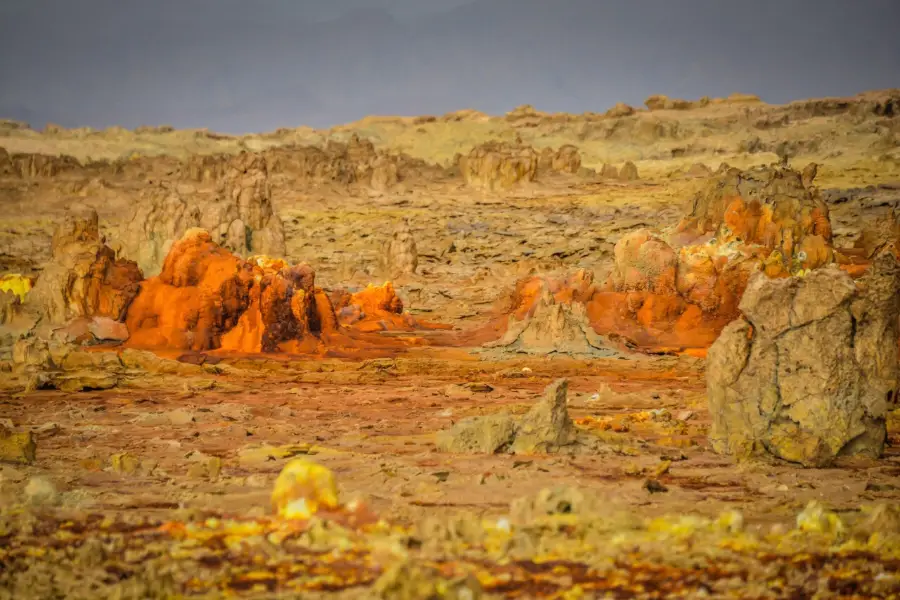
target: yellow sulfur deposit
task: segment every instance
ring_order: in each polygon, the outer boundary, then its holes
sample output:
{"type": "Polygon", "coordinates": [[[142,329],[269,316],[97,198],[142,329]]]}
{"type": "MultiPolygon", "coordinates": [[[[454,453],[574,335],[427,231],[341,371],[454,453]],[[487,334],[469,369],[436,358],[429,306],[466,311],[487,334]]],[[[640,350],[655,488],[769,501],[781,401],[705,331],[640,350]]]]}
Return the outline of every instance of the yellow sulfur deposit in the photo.
{"type": "Polygon", "coordinates": [[[26,296],[33,286],[31,278],[18,274],[7,274],[0,277],[0,292],[8,291],[13,293],[18,296],[20,301],[24,302],[26,296]]]}
{"type": "Polygon", "coordinates": [[[821,504],[815,501],[811,501],[801,513],[797,516],[797,529],[804,532],[823,534],[830,537],[840,537],[844,532],[844,527],[843,523],[838,515],[825,509],[821,504]]]}
{"type": "Polygon", "coordinates": [[[280,517],[288,519],[308,519],[321,508],[332,509],[339,507],[337,488],[333,473],[327,468],[303,459],[294,459],[286,465],[275,482],[272,497],[273,507],[280,517]]]}

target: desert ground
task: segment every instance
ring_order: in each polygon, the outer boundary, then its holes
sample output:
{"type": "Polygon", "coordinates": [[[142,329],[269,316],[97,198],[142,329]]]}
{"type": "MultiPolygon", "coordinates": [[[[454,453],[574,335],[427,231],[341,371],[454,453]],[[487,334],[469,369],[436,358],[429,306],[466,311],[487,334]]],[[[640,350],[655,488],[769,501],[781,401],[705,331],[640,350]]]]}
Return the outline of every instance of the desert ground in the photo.
{"type": "Polygon", "coordinates": [[[439,116],[373,117],[327,130],[300,128],[240,137],[160,126],[100,131],[0,122],[0,598],[812,598],[900,598],[900,89],[775,105],[747,95],[690,101],[654,96],[641,107],[618,105],[606,113],[550,114],[525,106],[495,117],[469,110],[439,116]]]}

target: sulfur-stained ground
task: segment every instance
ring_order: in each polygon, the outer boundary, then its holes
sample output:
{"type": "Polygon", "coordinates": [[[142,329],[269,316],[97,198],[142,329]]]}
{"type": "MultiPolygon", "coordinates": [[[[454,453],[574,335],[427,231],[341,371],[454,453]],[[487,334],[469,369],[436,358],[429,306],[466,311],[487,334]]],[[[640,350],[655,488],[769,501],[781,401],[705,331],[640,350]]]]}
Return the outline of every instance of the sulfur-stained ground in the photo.
{"type": "Polygon", "coordinates": [[[444,584],[443,597],[465,597],[463,589],[481,589],[501,597],[587,597],[606,589],[618,597],[702,592],[770,597],[803,597],[822,586],[824,592],[900,593],[900,547],[853,532],[868,518],[861,506],[900,500],[900,426],[891,422],[891,446],[882,460],[842,462],[830,469],[801,469],[786,464],[736,463],[709,452],[705,436],[708,423],[701,361],[682,356],[582,362],[558,358],[483,363],[458,350],[389,359],[303,362],[269,359],[226,359],[231,374],[198,377],[148,376],[125,388],[77,394],[43,391],[23,397],[5,394],[0,401],[0,418],[37,432],[37,458],[33,465],[1,465],[0,597],[171,597],[231,593],[260,597],[304,597],[316,590],[330,597],[430,597],[390,586],[444,584]],[[454,455],[437,452],[433,435],[461,418],[505,410],[522,414],[558,376],[569,378],[569,412],[577,424],[602,440],[596,454],[572,456],[454,455]],[[333,470],[343,502],[358,506],[352,514],[335,514],[310,523],[273,520],[269,499],[276,476],[289,459],[303,456],[333,470]],[[813,500],[827,505],[845,526],[838,531],[826,515],[815,521],[829,533],[791,533],[799,513],[813,500]],[[521,499],[537,499],[537,507],[524,508],[521,499]],[[558,514],[544,524],[548,505],[558,514]]]}

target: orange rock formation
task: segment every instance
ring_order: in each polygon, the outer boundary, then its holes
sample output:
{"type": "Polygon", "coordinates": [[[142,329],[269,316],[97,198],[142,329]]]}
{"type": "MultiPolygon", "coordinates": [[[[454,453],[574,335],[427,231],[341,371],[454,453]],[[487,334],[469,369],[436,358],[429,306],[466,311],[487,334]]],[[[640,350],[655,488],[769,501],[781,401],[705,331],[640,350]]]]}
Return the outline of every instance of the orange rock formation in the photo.
{"type": "Polygon", "coordinates": [[[591,274],[582,270],[562,281],[533,277],[519,281],[497,319],[480,333],[503,337],[505,330],[504,315],[511,315],[518,321],[529,317],[539,295],[548,285],[557,303],[583,302],[593,332],[610,339],[625,338],[634,346],[649,350],[688,350],[699,354],[713,343],[725,325],[739,316],[738,306],[752,274],[759,270],[774,278],[802,275],[811,270],[837,262],[854,277],[865,273],[872,248],[880,249],[900,239],[896,217],[887,218],[879,229],[858,242],[859,249],[842,250],[832,247],[832,230],[827,207],[811,184],[815,169],[807,169],[805,176],[788,168],[761,167],[746,171],[731,168],[721,173],[695,198],[691,210],[667,240],[648,230],[637,230],[623,237],[615,246],[613,269],[605,283],[595,287],[591,274]],[[850,258],[854,254],[866,254],[861,258],[850,258]]]}
{"type": "Polygon", "coordinates": [[[315,272],[307,265],[292,266],[282,260],[256,256],[244,260],[214,243],[209,233],[200,229],[192,229],[173,245],[159,276],[145,280],[128,313],[127,322],[131,334],[127,346],[198,351],[218,350],[240,353],[278,352],[295,353],[316,353],[354,351],[363,348],[389,348],[421,343],[417,338],[388,340],[370,334],[386,330],[412,331],[423,326],[403,312],[403,306],[390,282],[352,294],[339,292],[334,294],[340,314],[339,318],[328,294],[315,286],[315,272]]]}

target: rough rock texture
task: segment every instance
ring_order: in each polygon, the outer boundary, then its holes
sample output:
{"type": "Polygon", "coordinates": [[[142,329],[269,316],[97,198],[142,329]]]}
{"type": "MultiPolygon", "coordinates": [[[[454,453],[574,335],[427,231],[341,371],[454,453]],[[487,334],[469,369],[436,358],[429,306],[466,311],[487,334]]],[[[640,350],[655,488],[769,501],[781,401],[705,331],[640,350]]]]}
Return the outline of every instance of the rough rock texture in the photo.
{"type": "Polygon", "coordinates": [[[604,335],[620,335],[640,346],[671,348],[704,348],[713,342],[721,329],[737,316],[737,304],[744,287],[757,263],[737,253],[732,256],[721,255],[717,247],[709,245],[683,248],[677,252],[657,235],[647,230],[638,230],[622,237],[614,249],[615,263],[608,279],[587,301],[587,311],[594,330],[604,335]]]}
{"type": "Polygon", "coordinates": [[[489,190],[508,189],[520,183],[535,181],[539,161],[537,152],[532,147],[498,142],[489,142],[475,147],[468,155],[460,158],[459,168],[463,178],[470,186],[489,190]]]}
{"type": "Polygon", "coordinates": [[[744,244],[756,244],[778,252],[786,272],[802,269],[810,269],[830,263],[833,259],[831,247],[832,234],[828,207],[814,190],[804,185],[802,174],[791,169],[769,166],[763,166],[744,171],[732,168],[710,180],[708,185],[695,196],[689,213],[678,226],[678,231],[688,239],[712,232],[720,243],[731,241],[744,244]]]}
{"type": "Polygon", "coordinates": [[[462,453],[485,453],[489,454],[505,452],[516,454],[547,454],[551,453],[597,451],[592,441],[580,436],[568,413],[567,402],[568,380],[559,379],[545,388],[542,398],[519,420],[505,412],[492,415],[466,418],[449,429],[438,433],[435,439],[438,449],[445,452],[462,453]]]}
{"type": "Polygon", "coordinates": [[[133,349],[124,349],[120,353],[87,351],[67,341],[64,336],[53,334],[49,338],[33,336],[20,338],[13,347],[13,371],[26,391],[42,389],[56,389],[66,392],[111,389],[131,377],[149,374],[165,374],[182,376],[199,374],[202,370],[200,366],[163,358],[152,353],[133,349]]]}
{"type": "Polygon", "coordinates": [[[288,146],[267,150],[264,154],[270,175],[289,175],[293,181],[304,184],[340,183],[346,185],[359,185],[378,191],[386,191],[406,180],[414,180],[425,175],[435,179],[445,174],[441,168],[404,154],[390,153],[376,149],[371,141],[353,134],[346,143],[329,140],[323,147],[307,146],[288,146]]]}
{"type": "Polygon", "coordinates": [[[863,229],[853,245],[854,249],[861,250],[866,258],[872,258],[885,250],[893,251],[900,259],[900,214],[896,208],[892,208],[891,211],[879,217],[863,229]]]}
{"type": "Polygon", "coordinates": [[[508,413],[503,412],[498,414],[466,418],[458,422],[450,429],[439,432],[436,437],[436,445],[442,452],[492,454],[508,451],[515,437],[516,433],[516,419],[508,413]]]}
{"type": "Polygon", "coordinates": [[[34,434],[30,431],[16,432],[4,425],[0,425],[0,462],[6,462],[30,464],[34,462],[36,453],[36,442],[34,438],[34,434]]]}
{"type": "Polygon", "coordinates": [[[164,347],[191,350],[205,350],[220,347],[222,335],[234,327],[251,302],[251,291],[254,281],[251,265],[214,243],[209,233],[203,230],[191,229],[174,245],[166,258],[160,275],[146,280],[128,313],[126,322],[131,333],[129,345],[136,347],[164,347]]]}
{"type": "Polygon", "coordinates": [[[581,302],[558,300],[551,291],[550,285],[542,285],[538,299],[529,310],[527,315],[520,319],[514,314],[509,315],[505,334],[499,340],[483,345],[489,352],[503,354],[533,354],[538,355],[563,354],[573,356],[585,356],[606,357],[618,355],[605,339],[593,330],[587,316],[585,305],[581,302]]]}
{"type": "Polygon", "coordinates": [[[225,173],[218,183],[216,199],[212,206],[202,207],[201,226],[208,230],[219,244],[240,255],[261,254],[280,258],[285,252],[284,232],[283,226],[272,205],[271,192],[265,158],[255,154],[242,153],[229,162],[225,173]]]}
{"type": "Polygon", "coordinates": [[[409,226],[408,222],[404,220],[394,232],[390,240],[386,245],[385,252],[386,271],[391,279],[404,275],[410,275],[415,274],[418,264],[418,255],[416,243],[409,226]]]}
{"type": "Polygon", "coordinates": [[[632,161],[627,161],[618,172],[618,176],[620,180],[627,181],[634,181],[639,179],[638,171],[636,166],[632,161]]]}
{"type": "Polygon", "coordinates": [[[857,283],[834,266],[814,271],[805,277],[771,279],[760,273],[751,281],[739,306],[744,316],[727,326],[709,352],[707,375],[709,405],[713,420],[709,438],[717,452],[739,456],[766,454],[807,466],[825,466],[839,456],[860,454],[879,457],[885,445],[885,412],[896,406],[900,373],[898,366],[898,317],[900,310],[900,267],[891,252],[877,258],[872,270],[857,283]]]}
{"type": "MultiPolygon", "coordinates": [[[[365,340],[347,338],[355,332],[364,334],[391,329],[415,330],[420,324],[403,312],[403,305],[389,282],[382,286],[371,286],[355,294],[336,294],[341,317],[340,321],[331,300],[324,290],[315,286],[315,272],[306,265],[291,266],[283,260],[257,256],[246,261],[216,244],[206,230],[192,228],[173,246],[159,276],[144,281],[128,312],[126,322],[131,335],[126,344],[131,347],[203,351],[220,349],[246,353],[275,352],[313,353],[332,348],[352,349],[365,340]]],[[[391,347],[391,340],[383,340],[381,347],[391,347]]]]}
{"type": "Polygon", "coordinates": [[[143,192],[128,222],[124,224],[120,242],[122,253],[137,262],[145,276],[150,277],[159,273],[163,262],[173,243],[177,240],[189,229],[201,226],[201,208],[198,203],[184,199],[175,189],[167,187],[159,187],[143,192]]]}
{"type": "Polygon", "coordinates": [[[137,293],[142,274],[135,262],[116,258],[115,253],[105,244],[99,232],[98,213],[92,209],[76,207],[70,210],[52,237],[52,259],[44,268],[24,303],[23,309],[43,324],[55,326],[64,324],[75,318],[99,316],[120,320],[124,318],[127,308],[137,293]]]}
{"type": "Polygon", "coordinates": [[[600,175],[602,178],[613,179],[618,179],[619,175],[618,169],[613,165],[606,163],[604,163],[601,168],[600,175]]]}
{"type": "Polygon", "coordinates": [[[78,160],[70,156],[54,156],[41,154],[25,153],[11,154],[0,146],[0,175],[16,177],[27,179],[53,177],[63,173],[81,169],[82,165],[78,160]]]}
{"type": "Polygon", "coordinates": [[[283,261],[257,259],[254,270],[254,283],[249,291],[250,302],[234,327],[221,336],[221,345],[223,349],[249,353],[270,352],[278,350],[281,343],[294,341],[302,343],[325,329],[333,329],[335,325],[334,313],[327,299],[321,299],[314,285],[314,271],[306,265],[291,266],[283,261]]]}
{"type": "Polygon", "coordinates": [[[211,199],[191,192],[179,193],[177,187],[167,184],[146,194],[137,205],[121,236],[121,242],[125,255],[136,260],[148,277],[158,274],[172,244],[191,228],[199,227],[208,231],[216,243],[244,257],[255,254],[279,257],[285,254],[284,226],[273,209],[266,159],[259,154],[243,153],[224,162],[218,161],[202,167],[192,163],[190,172],[200,171],[196,176],[202,180],[210,173],[218,175],[215,193],[211,199]]]}
{"type": "Polygon", "coordinates": [[[547,387],[541,400],[533,406],[520,421],[511,449],[514,454],[554,453],[576,442],[576,430],[568,414],[567,403],[568,381],[561,378],[547,387]]]}
{"type": "Polygon", "coordinates": [[[538,177],[545,173],[554,173],[577,174],[582,164],[581,156],[577,147],[573,145],[565,145],[556,150],[549,148],[544,148],[539,155],[538,170],[538,177]]]}
{"type": "Polygon", "coordinates": [[[21,304],[19,297],[11,291],[0,290],[0,326],[4,325],[11,322],[18,309],[21,304]]]}

